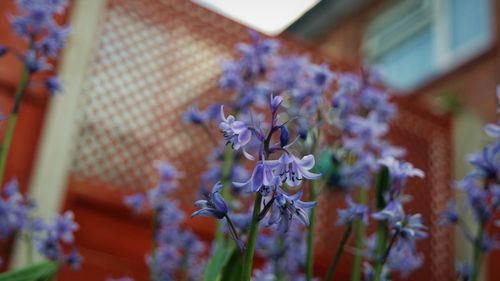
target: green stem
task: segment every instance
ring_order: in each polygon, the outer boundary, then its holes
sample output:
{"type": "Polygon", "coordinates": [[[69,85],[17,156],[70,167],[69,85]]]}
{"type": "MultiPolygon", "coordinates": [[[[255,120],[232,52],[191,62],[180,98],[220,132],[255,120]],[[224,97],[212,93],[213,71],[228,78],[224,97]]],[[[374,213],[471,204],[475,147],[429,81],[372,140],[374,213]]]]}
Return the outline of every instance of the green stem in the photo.
{"type": "MultiPolygon", "coordinates": [[[[310,212],[308,229],[307,232],[307,244],[306,267],[306,280],[311,281],[313,277],[314,272],[314,236],[315,218],[316,208],[312,208],[310,212]]],[[[316,201],[317,193],[316,195],[317,181],[311,181],[310,197],[310,201],[316,201]]]]}
{"type": "Polygon", "coordinates": [[[15,129],[18,115],[21,103],[25,94],[25,91],[28,85],[30,76],[30,72],[26,66],[24,66],[22,71],[20,80],[15,93],[14,102],[12,110],[9,117],[5,133],[2,142],[0,150],[0,184],[3,183],[6,165],[7,160],[15,129]]]}
{"type": "MultiPolygon", "coordinates": [[[[362,255],[360,249],[362,249],[364,245],[365,227],[364,223],[360,220],[355,221],[355,247],[356,251],[353,262],[351,274],[351,281],[360,281],[362,274],[362,255]]],[[[359,204],[366,204],[368,200],[368,193],[367,189],[361,188],[359,191],[359,204]]]]}
{"type": "Polygon", "coordinates": [[[245,252],[243,264],[242,277],[241,281],[250,281],[252,273],[252,267],[253,263],[254,251],[258,229],[259,224],[258,217],[261,207],[262,195],[258,192],[255,199],[250,230],[249,232],[247,246],[245,252]]]}
{"type": "Polygon", "coordinates": [[[481,223],[478,227],[478,231],[475,243],[474,243],[473,264],[473,269],[471,281],[477,281],[479,278],[481,269],[482,255],[482,247],[484,235],[484,230],[485,228],[483,223],[481,223]]]}
{"type": "MultiPolygon", "coordinates": [[[[387,221],[380,221],[377,226],[376,239],[376,247],[374,255],[375,257],[375,281],[381,281],[383,273],[384,261],[382,258],[387,250],[388,236],[388,226],[387,221]]],[[[376,202],[377,212],[385,208],[387,204],[385,197],[385,195],[389,187],[390,174],[388,169],[384,167],[377,175],[376,184],[376,202]]]]}
{"type": "Polygon", "coordinates": [[[337,249],[335,256],[327,272],[327,274],[325,278],[325,281],[329,281],[333,280],[334,275],[342,254],[344,250],[345,246],[352,231],[352,223],[349,223],[346,228],[343,235],[341,242],[341,243],[337,249]]]}

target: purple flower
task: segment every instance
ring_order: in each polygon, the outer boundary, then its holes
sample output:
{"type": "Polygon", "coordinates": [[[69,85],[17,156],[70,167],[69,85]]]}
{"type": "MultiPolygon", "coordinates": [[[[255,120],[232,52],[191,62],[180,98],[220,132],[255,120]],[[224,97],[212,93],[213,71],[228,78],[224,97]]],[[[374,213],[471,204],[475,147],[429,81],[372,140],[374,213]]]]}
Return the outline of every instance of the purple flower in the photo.
{"type": "Polygon", "coordinates": [[[76,248],[75,247],[65,259],[65,263],[69,265],[73,270],[77,270],[80,269],[82,261],[83,261],[83,257],[81,256],[76,248]]]}
{"type": "Polygon", "coordinates": [[[155,161],[154,164],[159,173],[161,182],[162,181],[168,181],[180,178],[182,175],[173,165],[166,161],[155,161]]]}
{"type": "Polygon", "coordinates": [[[315,65],[311,67],[311,75],[316,86],[322,91],[327,90],[330,85],[332,81],[334,76],[332,72],[329,70],[328,65],[324,64],[320,66],[315,65]]]}
{"type": "Polygon", "coordinates": [[[415,240],[425,238],[429,235],[425,232],[428,228],[422,224],[422,218],[421,214],[416,214],[414,215],[407,215],[400,221],[394,223],[394,228],[396,232],[405,244],[406,243],[411,249],[415,250],[415,240]]]}
{"type": "Polygon", "coordinates": [[[390,190],[391,194],[395,195],[399,195],[404,188],[407,180],[410,177],[417,177],[424,178],[424,173],[419,169],[414,168],[410,163],[398,160],[392,157],[387,157],[378,161],[379,164],[383,165],[389,169],[390,177],[390,190]]]}
{"type": "Polygon", "coordinates": [[[295,194],[290,196],[282,192],[278,193],[274,198],[273,207],[268,221],[268,225],[272,225],[277,224],[278,230],[282,232],[287,232],[290,224],[293,218],[295,217],[307,226],[309,223],[308,213],[305,211],[312,208],[316,205],[316,202],[304,202],[299,199],[302,197],[302,191],[300,191],[295,194]]]}
{"type": "Polygon", "coordinates": [[[450,201],[448,204],[447,208],[442,212],[440,216],[440,220],[439,224],[441,225],[454,224],[458,222],[460,220],[456,206],[456,204],[454,201],[450,201]]]}
{"type": "Polygon", "coordinates": [[[386,220],[393,224],[398,222],[402,220],[404,217],[404,212],[402,206],[400,202],[394,200],[394,201],[389,202],[386,207],[382,210],[378,212],[372,214],[372,217],[376,220],[383,221],[381,220],[386,220]]]}
{"type": "Polygon", "coordinates": [[[136,213],[140,213],[144,207],[145,205],[145,198],[144,194],[140,193],[136,193],[138,194],[133,194],[125,197],[124,199],[124,203],[136,213]]]}
{"type": "Polygon", "coordinates": [[[346,201],[348,205],[348,209],[336,209],[339,217],[338,222],[340,224],[348,225],[357,220],[361,220],[366,226],[368,223],[368,208],[366,205],[354,203],[350,195],[346,195],[346,201]]]}
{"type": "Polygon", "coordinates": [[[280,184],[280,178],[275,175],[273,171],[274,168],[277,167],[278,163],[276,160],[265,160],[257,162],[251,177],[245,182],[233,182],[234,185],[238,187],[249,186],[252,192],[269,192],[270,189],[273,189],[280,184]]]}
{"type": "Polygon", "coordinates": [[[201,209],[195,212],[190,216],[194,217],[199,216],[213,217],[217,219],[222,219],[227,215],[228,209],[227,205],[224,200],[220,192],[222,190],[223,186],[221,182],[217,182],[213,187],[211,193],[204,194],[205,199],[199,200],[194,203],[196,207],[201,209]]]}
{"type": "Polygon", "coordinates": [[[74,239],[73,234],[78,228],[78,224],[74,220],[74,215],[72,211],[67,211],[62,215],[56,214],[54,220],[54,230],[56,237],[67,243],[72,243],[74,239]]]}
{"type": "Polygon", "coordinates": [[[205,123],[207,119],[207,117],[205,113],[200,111],[196,105],[193,105],[187,110],[183,116],[184,122],[199,125],[205,123]]]}
{"type": "Polygon", "coordinates": [[[56,76],[54,76],[47,79],[46,78],[45,85],[51,95],[55,95],[56,94],[62,90],[62,87],[58,77],[56,76]]]}
{"type": "Polygon", "coordinates": [[[289,186],[294,187],[300,185],[303,179],[308,179],[313,180],[319,178],[322,174],[318,174],[308,171],[313,168],[315,164],[315,160],[313,155],[307,155],[300,159],[292,154],[287,153],[283,153],[278,161],[277,172],[281,178],[281,182],[286,182],[289,186]]]}
{"type": "Polygon", "coordinates": [[[243,147],[249,143],[251,139],[252,133],[249,127],[246,123],[241,121],[237,121],[234,116],[230,115],[226,118],[224,114],[223,106],[221,106],[220,111],[222,121],[219,125],[219,127],[223,132],[226,144],[230,144],[234,150],[238,150],[241,147],[243,147]]]}
{"type": "Polygon", "coordinates": [[[475,153],[468,156],[468,162],[474,166],[475,170],[470,176],[477,177],[481,177],[487,179],[496,179],[500,177],[500,142],[494,143],[496,144],[485,146],[481,152],[475,153]]]}
{"type": "Polygon", "coordinates": [[[55,58],[59,52],[61,50],[64,48],[67,37],[69,36],[70,30],[68,27],[54,27],[49,30],[47,35],[36,45],[46,56],[55,58]]]}
{"type": "Polygon", "coordinates": [[[32,208],[31,204],[27,201],[19,191],[18,186],[17,180],[11,180],[6,184],[2,193],[3,197],[0,197],[0,237],[5,238],[15,231],[23,230],[27,226],[28,222],[29,213],[32,208]]]}
{"type": "Polygon", "coordinates": [[[4,56],[7,52],[8,51],[6,47],[2,45],[0,45],[0,57],[4,56]]]}
{"type": "Polygon", "coordinates": [[[496,124],[487,124],[484,129],[487,134],[491,137],[496,138],[500,138],[500,125],[496,124]]]}
{"type": "Polygon", "coordinates": [[[406,278],[417,269],[423,265],[423,258],[415,253],[413,249],[407,247],[403,244],[397,244],[392,248],[389,256],[386,263],[389,270],[399,272],[403,278],[406,278]]]}

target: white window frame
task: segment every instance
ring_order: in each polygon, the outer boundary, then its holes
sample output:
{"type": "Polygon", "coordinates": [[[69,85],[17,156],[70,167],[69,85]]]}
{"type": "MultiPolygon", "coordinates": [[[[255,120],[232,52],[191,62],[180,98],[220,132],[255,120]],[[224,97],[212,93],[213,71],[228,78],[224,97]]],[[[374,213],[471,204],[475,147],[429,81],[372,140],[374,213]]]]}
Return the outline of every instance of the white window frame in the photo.
{"type": "Polygon", "coordinates": [[[493,43],[495,29],[493,25],[493,1],[487,0],[489,15],[487,19],[489,28],[488,34],[483,38],[468,43],[452,51],[450,22],[449,6],[451,0],[404,0],[397,3],[391,2],[390,7],[372,21],[366,30],[362,52],[370,63],[374,63],[379,58],[390,51],[395,46],[403,42],[421,30],[427,25],[431,25],[434,43],[434,60],[435,68],[434,73],[431,73],[429,78],[425,79],[406,91],[414,90],[444,74],[449,71],[458,67],[489,49],[493,43]],[[416,25],[409,25],[415,30],[407,32],[394,40],[393,46],[389,46],[385,48],[380,48],[381,41],[383,41],[383,35],[388,36],[393,28],[387,29],[387,26],[393,23],[398,18],[406,18],[410,9],[417,15],[415,11],[422,12],[425,16],[421,18],[416,25]],[[429,12],[428,16],[425,12],[429,12]]]}

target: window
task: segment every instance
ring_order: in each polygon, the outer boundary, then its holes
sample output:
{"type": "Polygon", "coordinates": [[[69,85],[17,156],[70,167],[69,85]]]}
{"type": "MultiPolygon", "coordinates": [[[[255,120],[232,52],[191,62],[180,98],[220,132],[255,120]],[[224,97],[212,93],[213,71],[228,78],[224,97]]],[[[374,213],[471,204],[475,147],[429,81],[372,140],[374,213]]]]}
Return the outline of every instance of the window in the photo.
{"type": "Polygon", "coordinates": [[[490,0],[405,0],[388,9],[374,19],[367,29],[363,50],[368,61],[373,64],[379,65],[388,84],[398,90],[406,91],[414,89],[434,77],[460,64],[483,51],[491,44],[492,35],[490,20],[490,0]]]}

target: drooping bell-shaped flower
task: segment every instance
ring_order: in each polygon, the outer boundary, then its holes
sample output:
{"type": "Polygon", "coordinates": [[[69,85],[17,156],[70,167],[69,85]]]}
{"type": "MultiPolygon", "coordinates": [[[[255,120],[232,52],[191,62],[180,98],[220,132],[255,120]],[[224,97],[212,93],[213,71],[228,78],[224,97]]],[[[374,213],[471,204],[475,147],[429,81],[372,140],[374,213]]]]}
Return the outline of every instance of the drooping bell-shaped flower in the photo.
{"type": "Polygon", "coordinates": [[[276,195],[268,222],[269,225],[277,224],[278,230],[282,232],[287,232],[290,224],[293,218],[296,218],[306,225],[309,225],[308,211],[305,211],[312,208],[318,203],[314,202],[305,202],[300,200],[304,192],[300,191],[295,194],[290,196],[283,192],[280,192],[276,195]]]}
{"type": "Polygon", "coordinates": [[[223,132],[226,144],[230,144],[233,149],[236,150],[248,144],[251,140],[252,132],[249,127],[245,122],[236,120],[234,116],[230,115],[226,118],[224,114],[223,106],[221,106],[220,111],[222,121],[219,125],[219,127],[223,132]]]}
{"type": "Polygon", "coordinates": [[[223,187],[222,182],[217,182],[213,187],[212,192],[204,194],[205,199],[199,200],[194,203],[196,207],[201,209],[197,211],[191,215],[192,217],[201,216],[212,217],[218,219],[222,219],[227,215],[228,209],[227,205],[220,193],[223,187]]]}
{"type": "Polygon", "coordinates": [[[300,185],[303,179],[308,179],[313,180],[319,178],[321,174],[314,173],[309,171],[315,166],[315,160],[313,155],[307,155],[300,159],[293,155],[294,154],[285,153],[278,159],[279,164],[277,168],[277,172],[281,178],[281,181],[292,187],[300,185]]]}

